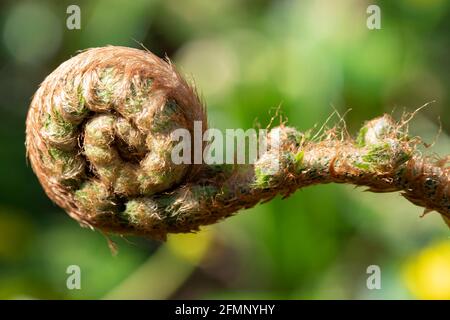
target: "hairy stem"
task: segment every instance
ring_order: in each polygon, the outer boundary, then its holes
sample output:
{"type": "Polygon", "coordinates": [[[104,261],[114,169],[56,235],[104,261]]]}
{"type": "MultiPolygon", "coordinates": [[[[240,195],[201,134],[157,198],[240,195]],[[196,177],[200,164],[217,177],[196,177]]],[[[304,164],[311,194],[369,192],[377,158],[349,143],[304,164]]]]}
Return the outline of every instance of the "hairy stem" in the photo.
{"type": "Polygon", "coordinates": [[[434,210],[440,213],[448,225],[450,218],[450,198],[449,177],[450,171],[445,162],[421,157],[416,150],[417,141],[412,141],[402,129],[402,125],[394,122],[390,116],[386,115],[368,122],[361,130],[358,139],[338,139],[335,131],[331,130],[321,141],[311,141],[303,134],[292,128],[283,126],[271,129],[281,135],[281,150],[264,154],[254,165],[236,166],[231,169],[225,166],[209,166],[204,168],[202,174],[190,184],[185,185],[174,193],[153,197],[149,206],[149,199],[141,199],[143,207],[147,204],[146,211],[150,208],[163,215],[168,232],[175,232],[195,230],[196,226],[211,223],[228,216],[241,209],[252,207],[257,203],[267,201],[279,194],[286,197],[298,189],[316,184],[337,183],[344,183],[368,187],[368,191],[379,193],[401,191],[403,196],[414,204],[425,208],[426,212],[434,210]],[[268,173],[270,166],[274,159],[278,159],[280,166],[277,171],[268,173]]]}

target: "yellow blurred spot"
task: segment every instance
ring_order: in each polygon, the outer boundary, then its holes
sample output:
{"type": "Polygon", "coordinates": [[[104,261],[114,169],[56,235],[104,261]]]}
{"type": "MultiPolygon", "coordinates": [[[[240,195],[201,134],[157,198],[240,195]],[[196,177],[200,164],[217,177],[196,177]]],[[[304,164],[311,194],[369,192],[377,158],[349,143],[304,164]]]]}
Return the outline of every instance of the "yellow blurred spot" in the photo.
{"type": "Polygon", "coordinates": [[[206,253],[213,239],[213,233],[211,228],[207,230],[203,230],[197,233],[181,234],[173,234],[168,237],[167,245],[171,252],[175,255],[193,264],[199,263],[202,258],[206,253]]]}
{"type": "Polygon", "coordinates": [[[420,299],[441,299],[445,300],[450,299],[450,241],[443,241],[426,248],[417,255],[411,258],[407,263],[404,270],[404,278],[407,286],[413,295],[420,299]]]}

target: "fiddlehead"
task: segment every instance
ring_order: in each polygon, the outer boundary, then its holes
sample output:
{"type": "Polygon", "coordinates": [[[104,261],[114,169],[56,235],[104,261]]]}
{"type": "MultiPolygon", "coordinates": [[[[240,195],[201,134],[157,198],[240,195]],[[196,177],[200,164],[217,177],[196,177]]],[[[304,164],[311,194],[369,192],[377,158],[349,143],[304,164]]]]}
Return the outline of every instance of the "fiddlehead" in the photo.
{"type": "MultiPolygon", "coordinates": [[[[170,232],[189,232],[229,216],[241,209],[251,207],[262,201],[267,201],[279,194],[286,196],[300,188],[314,184],[337,182],[365,186],[374,192],[401,191],[403,196],[415,204],[440,213],[448,223],[450,216],[450,171],[445,161],[437,162],[421,157],[416,151],[416,142],[409,138],[404,126],[386,115],[366,123],[357,139],[339,139],[331,133],[321,140],[312,139],[293,128],[282,126],[272,129],[267,135],[268,145],[278,145],[264,152],[254,164],[240,165],[175,164],[170,157],[176,144],[170,134],[181,127],[192,133],[195,120],[202,123],[202,133],[207,129],[205,109],[194,91],[174,69],[172,65],[148,52],[122,47],[106,47],[87,50],[64,63],[46,78],[35,95],[28,114],[26,146],[31,165],[48,196],[83,225],[99,229],[107,233],[132,234],[162,239],[170,232]],[[276,171],[271,167],[275,160],[278,165],[276,171]]],[[[205,146],[200,144],[201,153],[205,146]]]]}

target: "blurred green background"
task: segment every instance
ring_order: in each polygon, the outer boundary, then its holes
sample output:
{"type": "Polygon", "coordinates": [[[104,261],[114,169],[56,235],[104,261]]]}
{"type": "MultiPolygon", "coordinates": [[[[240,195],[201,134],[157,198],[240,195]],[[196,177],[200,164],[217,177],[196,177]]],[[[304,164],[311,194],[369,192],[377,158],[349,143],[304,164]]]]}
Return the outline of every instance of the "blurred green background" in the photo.
{"type": "Polygon", "coordinates": [[[290,125],[305,130],[322,123],[336,108],[342,114],[351,108],[346,117],[349,130],[356,130],[363,121],[386,112],[399,115],[405,110],[411,112],[429,101],[436,101],[415,118],[410,128],[431,143],[442,125],[442,133],[430,153],[449,154],[450,146],[450,63],[450,2],[443,0],[349,1],[203,0],[179,1],[110,0],[98,1],[56,1],[1,1],[0,12],[0,298],[52,298],[63,299],[96,298],[126,298],[149,299],[181,298],[392,299],[427,298],[450,299],[450,242],[448,229],[435,212],[419,220],[422,210],[404,200],[397,194],[375,195],[341,185],[316,186],[299,191],[287,200],[278,199],[244,212],[217,225],[206,227],[198,235],[172,235],[166,244],[132,238],[113,238],[120,251],[113,257],[103,234],[80,227],[46,197],[26,161],[24,143],[25,117],[31,97],[44,77],[78,50],[108,44],[140,47],[139,43],[160,56],[167,54],[187,77],[194,80],[207,103],[211,128],[250,128],[257,121],[265,126],[279,104],[290,125]],[[381,7],[381,31],[366,28],[367,6],[375,3],[381,7]],[[68,30],[66,9],[71,3],[81,7],[81,30],[68,30]],[[381,266],[382,290],[367,290],[368,265],[381,266]],[[81,267],[81,290],[68,290],[66,268],[74,264],[81,267]]]}

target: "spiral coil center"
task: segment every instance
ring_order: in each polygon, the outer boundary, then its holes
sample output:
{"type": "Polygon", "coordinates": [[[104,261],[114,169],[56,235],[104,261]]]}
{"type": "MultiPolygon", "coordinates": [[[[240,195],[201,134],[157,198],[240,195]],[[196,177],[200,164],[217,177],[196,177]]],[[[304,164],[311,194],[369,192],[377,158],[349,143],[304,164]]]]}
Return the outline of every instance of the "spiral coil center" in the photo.
{"type": "Polygon", "coordinates": [[[189,166],[184,164],[174,164],[170,156],[175,143],[170,136],[174,129],[183,128],[192,131],[194,121],[204,121],[206,117],[203,107],[195,93],[173,68],[171,64],[146,51],[120,47],[106,47],[87,50],[64,63],[45,79],[34,97],[28,118],[27,131],[34,130],[33,134],[27,135],[27,144],[32,164],[48,195],[62,207],[75,207],[92,215],[102,211],[115,212],[133,198],[149,196],[169,189],[180,183],[190,170],[189,166]],[[70,200],[60,200],[59,193],[68,193],[72,195],[70,200]]]}

